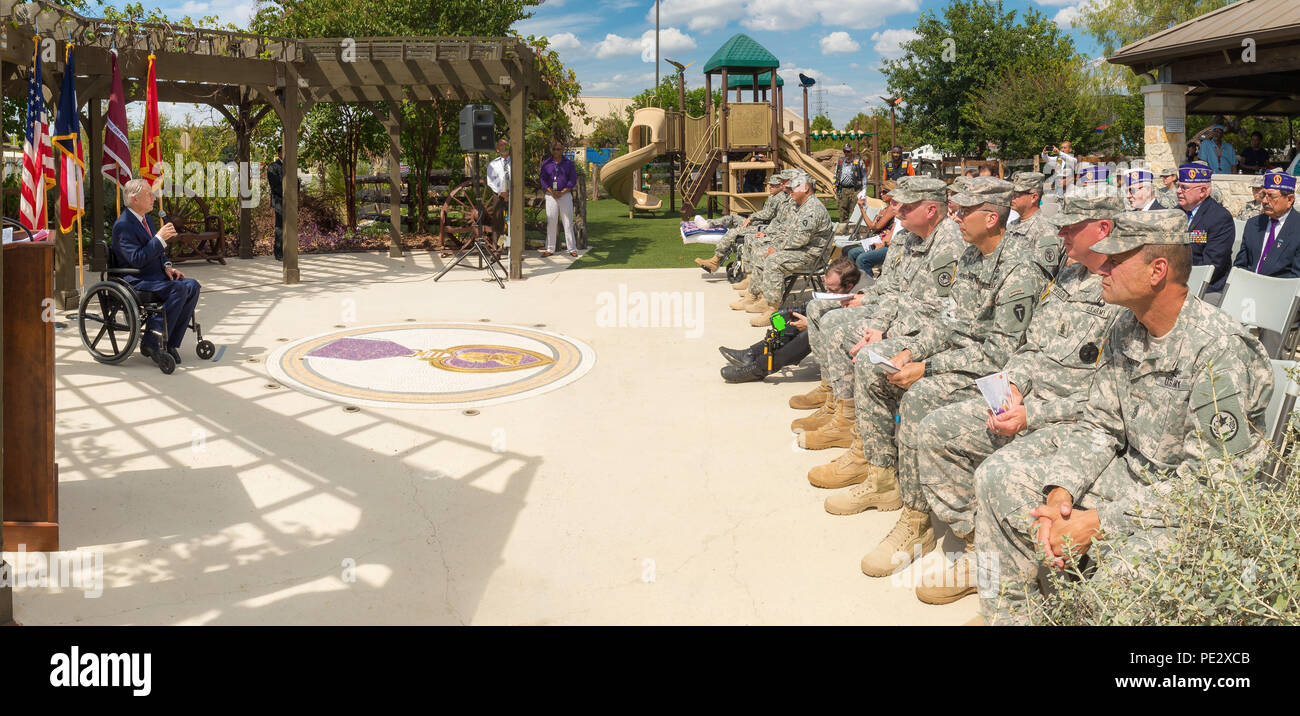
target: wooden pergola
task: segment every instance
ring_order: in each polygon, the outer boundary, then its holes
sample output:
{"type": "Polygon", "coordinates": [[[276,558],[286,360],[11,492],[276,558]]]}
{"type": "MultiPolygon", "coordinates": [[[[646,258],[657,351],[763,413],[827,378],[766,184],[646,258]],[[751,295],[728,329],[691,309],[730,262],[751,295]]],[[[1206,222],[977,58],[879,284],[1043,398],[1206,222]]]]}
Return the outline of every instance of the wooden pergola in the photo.
{"type": "MultiPolygon", "coordinates": [[[[510,225],[510,278],[521,278],[524,225],[524,125],[529,100],[549,95],[531,50],[517,38],[438,37],[289,39],[223,31],[87,18],[44,1],[0,0],[0,22],[5,36],[0,45],[0,83],[5,97],[25,101],[35,35],[56,40],[58,60],[43,65],[47,96],[55,105],[64,67],[64,49],[69,41],[74,43],[77,93],[82,107],[88,177],[100,177],[105,109],[111,82],[110,50],[116,48],[127,101],[143,101],[149,51],[154,51],[159,101],[211,105],[227,120],[237,136],[238,162],[250,162],[250,133],[267,112],[274,111],[282,122],[284,175],[283,282],[298,284],[298,136],[305,113],[317,103],[368,103],[375,108],[388,131],[390,178],[390,256],[401,257],[401,101],[491,103],[508,118],[511,152],[510,225]]],[[[75,299],[76,247],[74,236],[59,234],[56,249],[56,295],[66,308],[75,299]]],[[[90,236],[102,238],[104,223],[101,180],[86,180],[90,236]]],[[[240,258],[252,258],[251,209],[241,207],[238,234],[240,258]]]]}

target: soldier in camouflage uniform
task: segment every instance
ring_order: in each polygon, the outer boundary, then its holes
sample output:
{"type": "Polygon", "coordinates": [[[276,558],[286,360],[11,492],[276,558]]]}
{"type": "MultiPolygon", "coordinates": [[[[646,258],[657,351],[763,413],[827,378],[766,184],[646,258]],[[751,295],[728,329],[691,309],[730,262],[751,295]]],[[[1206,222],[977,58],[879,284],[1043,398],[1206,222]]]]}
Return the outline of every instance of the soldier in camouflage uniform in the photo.
{"type": "Polygon", "coordinates": [[[800,434],[800,444],[808,449],[849,448],[849,452],[829,464],[812,469],[808,476],[813,485],[827,488],[842,487],[860,482],[862,461],[856,436],[853,377],[854,356],[874,328],[873,340],[888,330],[891,336],[913,334],[939,315],[946,303],[956,261],[964,247],[955,224],[945,216],[945,186],[941,180],[926,177],[908,177],[901,181],[893,196],[900,204],[899,218],[905,229],[891,244],[875,293],[859,306],[829,313],[809,339],[821,367],[823,379],[830,385],[832,405],[820,418],[815,416],[792,423],[792,430],[800,434]]]}
{"type": "Polygon", "coordinates": [[[745,310],[760,314],[751,319],[751,325],[758,327],[767,325],[771,315],[780,308],[784,278],[788,275],[813,268],[825,253],[825,249],[832,239],[832,223],[826,208],[816,196],[814,179],[805,174],[801,174],[790,181],[791,196],[798,208],[783,232],[766,252],[758,254],[760,268],[757,274],[760,301],[745,310]]]}
{"type": "Polygon", "coordinates": [[[1267,456],[1267,442],[1260,438],[1273,385],[1269,359],[1260,343],[1231,317],[1187,293],[1191,259],[1185,213],[1175,210],[1122,213],[1112,234],[1092,249],[1109,257],[1102,267],[1104,301],[1125,307],[1109,333],[1102,351],[1102,365],[1089,389],[1087,405],[1080,419],[1040,429],[992,455],[977,471],[976,549],[982,613],[989,624],[1025,622],[1026,601],[1034,597],[1041,562],[1035,544],[1045,544],[1053,561],[1062,559],[1062,541],[1068,538],[1078,552],[1086,551],[1101,571],[1124,568],[1109,541],[1090,549],[1093,538],[1132,535],[1120,548],[1128,562],[1140,570],[1142,555],[1169,545],[1173,524],[1163,494],[1204,489],[1199,478],[1202,468],[1239,470],[1267,456]]]}
{"type": "Polygon", "coordinates": [[[1009,214],[1013,185],[995,177],[972,178],[967,190],[954,196],[963,237],[968,244],[950,281],[953,306],[915,335],[891,335],[870,348],[889,359],[899,370],[891,375],[866,359],[855,361],[855,403],[868,489],[843,491],[827,500],[828,512],[852,515],[862,503],[904,506],[903,514],[884,541],[861,560],[864,574],[882,577],[911,562],[913,549],[922,555],[935,547],[928,507],[919,483],[916,452],[918,424],[930,412],[950,402],[979,395],[974,379],[998,371],[1020,344],[1048,278],[1023,246],[1005,241],[1005,223],[1009,214]]]}
{"type": "Polygon", "coordinates": [[[796,205],[791,197],[790,181],[802,173],[795,170],[786,170],[776,174],[785,181],[781,194],[784,198],[777,203],[774,215],[768,225],[746,233],[740,248],[740,256],[746,272],[746,278],[732,287],[741,293],[741,297],[729,307],[734,310],[748,310],[761,299],[757,288],[761,281],[760,275],[762,267],[761,255],[783,235],[797,209],[796,205]]]}
{"type": "Polygon", "coordinates": [[[1007,228],[1007,238],[1022,244],[1049,276],[1055,276],[1065,259],[1063,252],[1063,241],[1058,232],[1058,227],[1049,222],[1040,212],[1042,188],[1046,176],[1037,172],[1016,172],[1011,178],[1014,188],[1012,207],[1019,215],[1018,219],[1007,228]]]}
{"type": "Polygon", "coordinates": [[[1236,219],[1243,221],[1248,221],[1260,215],[1263,211],[1262,197],[1265,190],[1261,180],[1260,185],[1252,187],[1252,191],[1253,199],[1243,205],[1242,209],[1237,214],[1236,219]]]}
{"type": "Polygon", "coordinates": [[[695,262],[707,271],[711,273],[717,270],[721,262],[732,249],[741,236],[749,237],[773,220],[780,205],[789,200],[789,196],[783,191],[788,180],[784,172],[771,174],[768,181],[769,196],[765,201],[763,207],[746,218],[733,214],[727,215],[709,222],[714,227],[724,226],[729,229],[719,241],[715,248],[714,256],[707,260],[696,258],[695,262]]]}
{"type": "Polygon", "coordinates": [[[1094,198],[1066,197],[1062,211],[1050,219],[1066,237],[1064,247],[1071,260],[1056,276],[1043,293],[1025,335],[1026,340],[1003,368],[1013,388],[1012,407],[993,418],[983,396],[937,409],[922,420],[919,431],[918,464],[921,485],[931,512],[966,542],[965,554],[948,570],[940,584],[922,584],[915,590],[920,601],[943,605],[975,593],[974,542],[976,496],[974,474],[979,464],[1018,435],[1055,422],[1077,419],[1087,400],[1086,390],[1099,366],[1099,348],[1120,308],[1101,301],[1101,275],[1095,272],[1106,259],[1089,248],[1111,232],[1116,216],[1124,210],[1119,196],[1112,194],[1094,198]]]}
{"type": "Polygon", "coordinates": [[[1172,166],[1162,170],[1158,177],[1162,185],[1154,190],[1156,199],[1159,204],[1166,209],[1171,209],[1178,208],[1177,193],[1176,195],[1178,170],[1176,166],[1172,166]]]}

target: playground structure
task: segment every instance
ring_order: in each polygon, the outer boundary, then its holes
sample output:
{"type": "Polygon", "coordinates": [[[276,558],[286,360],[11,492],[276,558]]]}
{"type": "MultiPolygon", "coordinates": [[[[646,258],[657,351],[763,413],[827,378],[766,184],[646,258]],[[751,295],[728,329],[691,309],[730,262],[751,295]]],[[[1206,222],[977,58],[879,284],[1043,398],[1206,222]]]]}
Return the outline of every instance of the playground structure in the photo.
{"type": "MultiPolygon", "coordinates": [[[[673,203],[680,194],[682,218],[689,219],[706,200],[710,217],[716,201],[724,213],[756,210],[767,197],[767,192],[740,192],[745,172],[756,169],[771,173],[789,166],[805,171],[817,181],[819,196],[832,197],[833,177],[830,170],[802,150],[806,141],[801,133],[780,132],[783,81],[776,72],[780,62],[760,44],[743,34],[734,35],[705,64],[706,109],[703,117],[691,117],[680,111],[646,108],[636,110],[628,135],[629,153],[610,162],[601,170],[601,185],[612,196],[629,205],[629,216],[637,210],[659,210],[664,201],[641,190],[640,167],[658,157],[666,154],[670,162],[670,187],[673,203]],[[713,75],[720,74],[721,103],[712,105],[713,75]],[[752,102],[741,101],[746,88],[752,91],[752,102]],[[723,186],[718,186],[717,169],[723,168],[723,186]],[[736,101],[729,101],[729,92],[736,90],[736,101]]],[[[679,66],[679,107],[685,107],[684,68],[679,66]]]]}

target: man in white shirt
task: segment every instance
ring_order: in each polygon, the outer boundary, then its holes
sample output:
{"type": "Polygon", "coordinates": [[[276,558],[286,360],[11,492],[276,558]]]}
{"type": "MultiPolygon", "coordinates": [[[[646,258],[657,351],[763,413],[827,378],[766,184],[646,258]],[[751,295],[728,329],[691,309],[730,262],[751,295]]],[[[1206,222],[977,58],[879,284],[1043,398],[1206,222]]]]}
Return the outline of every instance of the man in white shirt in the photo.
{"type": "Polygon", "coordinates": [[[486,180],[488,187],[493,194],[487,206],[487,211],[490,218],[493,239],[499,242],[505,232],[504,225],[504,213],[509,201],[510,175],[510,167],[509,146],[507,140],[503,137],[498,140],[496,147],[499,156],[491,161],[488,166],[486,180]]]}
{"type": "Polygon", "coordinates": [[[1049,176],[1054,176],[1052,182],[1052,188],[1055,193],[1060,194],[1064,193],[1073,183],[1078,161],[1072,153],[1072,145],[1070,140],[1062,141],[1059,147],[1050,148],[1058,153],[1055,158],[1049,155],[1048,147],[1044,147],[1041,157],[1043,161],[1043,173],[1049,176]]]}

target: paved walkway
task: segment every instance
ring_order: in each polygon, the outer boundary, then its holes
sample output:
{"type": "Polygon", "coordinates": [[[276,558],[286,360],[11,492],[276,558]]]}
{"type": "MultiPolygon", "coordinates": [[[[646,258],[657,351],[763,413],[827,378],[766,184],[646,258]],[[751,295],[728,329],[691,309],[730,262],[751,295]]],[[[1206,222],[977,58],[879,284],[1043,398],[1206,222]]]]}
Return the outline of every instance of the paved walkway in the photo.
{"type": "MultiPolygon", "coordinates": [[[[717,345],[743,346],[761,335],[727,305],[735,292],[696,269],[564,271],[568,257],[528,258],[527,279],[503,290],[462,268],[434,284],[435,258],[421,252],[397,261],[376,253],[302,257],[302,285],[280,286],[278,264],[269,259],[233,260],[228,267],[185,264],[182,268],[205,284],[198,317],[221,350],[216,361],[198,361],[188,335],[177,373],[167,377],[138,355],[115,367],[94,363],[81,346],[73,322],[56,334],[57,438],[63,547],[103,555],[104,593],[90,600],[74,589],[17,588],[18,618],[29,624],[961,624],[977,610],[973,597],[943,608],[921,605],[907,587],[861,575],[857,561],[892,527],[898,513],[832,517],[821,510],[826,493],[807,484],[805,472],[840,451],[807,452],[794,447],[786,398],[812,386],[807,366],[758,384],[724,385],[717,345]],[[344,327],[406,322],[479,322],[544,329],[594,348],[596,365],[576,382],[537,396],[483,407],[474,416],[455,409],[361,407],[359,411],[273,383],[264,361],[276,350],[299,339],[344,327]],[[643,327],[639,302],[666,291],[668,310],[646,311],[643,327]],[[682,321],[675,320],[675,299],[684,299],[682,321]]],[[[946,549],[961,550],[949,534],[946,549]]]]}

